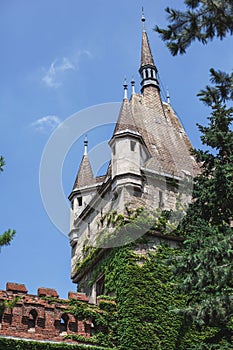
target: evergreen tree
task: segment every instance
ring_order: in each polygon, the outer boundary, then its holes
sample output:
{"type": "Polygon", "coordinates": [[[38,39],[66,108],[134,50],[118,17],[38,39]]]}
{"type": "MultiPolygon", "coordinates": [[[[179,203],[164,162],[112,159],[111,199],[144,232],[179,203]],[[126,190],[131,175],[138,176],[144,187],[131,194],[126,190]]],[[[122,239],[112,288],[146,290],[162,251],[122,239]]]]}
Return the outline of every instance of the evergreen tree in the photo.
{"type": "Polygon", "coordinates": [[[233,34],[233,0],[184,0],[184,4],[186,5],[186,11],[175,10],[168,7],[166,11],[168,14],[168,20],[170,23],[166,29],[163,29],[156,26],[155,30],[161,34],[163,40],[167,42],[167,45],[173,55],[185,53],[187,48],[195,39],[205,44],[215,37],[222,39],[228,34],[233,34]]]}
{"type": "Polygon", "coordinates": [[[203,126],[199,125],[199,129],[202,133],[201,140],[209,149],[205,151],[195,149],[194,153],[201,166],[202,172],[196,179],[194,184],[193,201],[188,210],[185,219],[179,228],[186,237],[181,255],[178,262],[177,273],[183,278],[179,289],[188,295],[187,305],[181,312],[185,317],[186,321],[201,326],[217,327],[218,331],[215,336],[208,340],[210,344],[225,339],[230,342],[233,332],[233,227],[233,133],[232,129],[233,113],[233,107],[228,106],[232,93],[233,81],[232,77],[221,72],[217,72],[211,69],[211,79],[215,86],[208,86],[198,94],[204,102],[211,107],[212,112],[208,119],[210,124],[203,126]],[[224,83],[220,84],[220,82],[230,82],[231,88],[224,83]]]}
{"type": "MultiPolygon", "coordinates": [[[[186,307],[179,311],[183,314],[188,325],[196,325],[200,331],[205,327],[210,327],[212,336],[189,349],[201,350],[218,349],[230,349],[233,333],[233,195],[233,133],[232,129],[233,111],[232,105],[233,95],[233,75],[210,69],[212,85],[207,87],[199,93],[200,99],[211,108],[211,114],[208,119],[209,123],[205,126],[197,125],[202,134],[201,139],[208,151],[195,150],[194,153],[201,166],[202,173],[195,179],[193,195],[193,202],[190,206],[186,216],[179,228],[181,232],[186,238],[175,270],[181,278],[180,290],[188,296],[186,307]]],[[[196,40],[200,41],[205,44],[215,37],[222,39],[228,34],[233,34],[233,0],[184,0],[186,11],[179,11],[167,8],[169,24],[165,30],[156,26],[155,30],[159,32],[173,55],[185,53],[189,45],[196,40]]]]}
{"type": "MultiPolygon", "coordinates": [[[[9,245],[14,236],[16,232],[17,231],[9,229],[6,231],[1,235],[0,236],[0,250],[2,246],[9,245]]],[[[0,158],[0,171],[3,171],[3,168],[5,164],[4,158],[1,155],[0,158]]]]}

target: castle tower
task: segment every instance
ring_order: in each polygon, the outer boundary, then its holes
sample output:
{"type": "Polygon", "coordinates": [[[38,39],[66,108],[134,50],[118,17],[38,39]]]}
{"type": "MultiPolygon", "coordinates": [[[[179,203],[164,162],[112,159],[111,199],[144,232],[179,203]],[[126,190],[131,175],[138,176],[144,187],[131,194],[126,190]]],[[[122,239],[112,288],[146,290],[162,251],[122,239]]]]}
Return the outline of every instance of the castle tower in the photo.
{"type": "MultiPolygon", "coordinates": [[[[111,150],[111,161],[105,176],[94,179],[86,149],[83,157],[74,187],[69,198],[72,202],[70,241],[72,248],[71,279],[78,284],[79,291],[87,293],[91,301],[95,304],[97,295],[103,293],[104,287],[104,277],[101,275],[93,277],[93,269],[95,265],[112,247],[100,245],[102,232],[114,232],[112,222],[118,217],[125,217],[127,211],[133,212],[139,208],[145,208],[149,210],[164,209],[170,210],[176,208],[177,199],[178,195],[183,205],[188,204],[191,198],[190,192],[185,193],[185,186],[197,173],[199,169],[190,151],[192,146],[169,101],[161,101],[160,88],[158,78],[158,71],[154,61],[145,27],[145,18],[143,14],[142,19],[142,31],[141,60],[139,70],[141,78],[141,94],[135,93],[135,81],[131,81],[132,91],[131,97],[128,99],[128,85],[124,82],[124,96],[115,129],[109,143],[111,150]],[[90,288],[90,279],[95,281],[90,288]]],[[[152,246],[158,243],[152,240],[152,246]]]]}

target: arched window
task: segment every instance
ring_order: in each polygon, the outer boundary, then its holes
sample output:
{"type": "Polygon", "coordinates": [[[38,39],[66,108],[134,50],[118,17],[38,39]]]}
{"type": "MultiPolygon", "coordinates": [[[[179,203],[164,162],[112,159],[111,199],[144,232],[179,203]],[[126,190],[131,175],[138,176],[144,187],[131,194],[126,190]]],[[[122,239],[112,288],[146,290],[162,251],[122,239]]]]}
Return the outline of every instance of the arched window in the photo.
{"type": "Polygon", "coordinates": [[[61,317],[60,322],[60,334],[68,333],[67,332],[67,328],[69,319],[67,315],[65,314],[64,313],[61,317]]]}
{"type": "Polygon", "coordinates": [[[33,332],[35,332],[35,329],[37,317],[38,316],[37,311],[33,309],[33,310],[30,311],[28,319],[28,331],[33,332]]]}

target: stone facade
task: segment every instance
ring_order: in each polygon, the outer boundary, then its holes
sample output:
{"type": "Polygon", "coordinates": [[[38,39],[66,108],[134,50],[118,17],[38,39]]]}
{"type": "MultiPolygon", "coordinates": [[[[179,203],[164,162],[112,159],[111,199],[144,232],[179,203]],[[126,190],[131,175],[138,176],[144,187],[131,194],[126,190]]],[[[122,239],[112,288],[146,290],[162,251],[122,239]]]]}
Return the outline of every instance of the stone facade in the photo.
{"type": "Polygon", "coordinates": [[[78,334],[87,338],[90,338],[90,322],[79,320],[72,315],[66,312],[67,306],[67,301],[70,299],[75,299],[85,303],[89,302],[86,295],[82,293],[69,292],[68,296],[68,300],[60,299],[56,290],[48,288],[39,288],[37,295],[28,294],[25,285],[13,283],[7,283],[6,290],[0,290],[0,302],[7,301],[14,301],[14,305],[13,308],[6,308],[0,318],[0,336],[7,336],[30,339],[37,340],[62,341],[69,341],[64,339],[64,335],[69,334],[78,334]],[[52,303],[44,297],[52,297],[54,301],[52,303]]]}

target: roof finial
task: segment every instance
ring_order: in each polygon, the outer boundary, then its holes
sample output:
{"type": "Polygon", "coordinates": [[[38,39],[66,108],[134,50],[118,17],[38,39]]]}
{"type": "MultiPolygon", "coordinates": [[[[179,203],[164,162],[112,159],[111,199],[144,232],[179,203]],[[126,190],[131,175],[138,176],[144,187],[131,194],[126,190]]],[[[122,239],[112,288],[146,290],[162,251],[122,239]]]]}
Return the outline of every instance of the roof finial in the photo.
{"type": "Polygon", "coordinates": [[[132,94],[135,94],[135,83],[134,76],[132,76],[131,84],[132,90],[132,94]]]}
{"type": "Polygon", "coordinates": [[[84,155],[87,155],[88,153],[88,139],[86,134],[84,141],[84,155]]]}
{"type": "Polygon", "coordinates": [[[145,33],[145,19],[146,21],[144,14],[144,9],[142,6],[142,19],[141,17],[142,25],[142,29],[145,33]]]}
{"type": "Polygon", "coordinates": [[[127,82],[125,77],[124,82],[124,86],[123,84],[124,90],[124,99],[128,99],[127,89],[128,87],[127,82]]]}
{"type": "Polygon", "coordinates": [[[170,106],[170,94],[168,88],[167,89],[167,97],[166,95],[167,99],[167,102],[170,106]]]}

